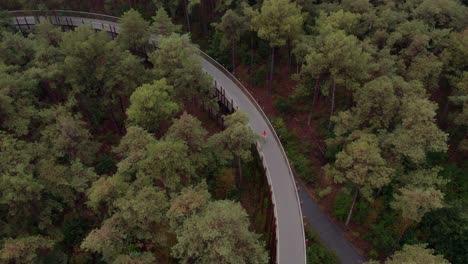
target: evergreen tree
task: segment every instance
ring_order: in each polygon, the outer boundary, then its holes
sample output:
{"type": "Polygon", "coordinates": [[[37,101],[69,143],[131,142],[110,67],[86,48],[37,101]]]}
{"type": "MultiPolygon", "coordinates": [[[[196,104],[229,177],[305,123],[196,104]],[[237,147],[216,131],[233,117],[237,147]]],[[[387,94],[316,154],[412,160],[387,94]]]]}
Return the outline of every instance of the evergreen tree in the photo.
{"type": "Polygon", "coordinates": [[[196,96],[201,99],[204,103],[211,106],[215,105],[212,98],[213,86],[210,77],[201,69],[199,57],[196,57],[197,49],[195,45],[191,43],[188,35],[178,35],[174,34],[170,36],[161,38],[158,43],[158,49],[149,55],[150,60],[154,67],[153,70],[156,78],[166,78],[168,84],[173,85],[175,97],[178,102],[185,102],[186,104],[196,96]]]}
{"type": "Polygon", "coordinates": [[[216,30],[223,32],[223,37],[221,43],[225,47],[231,45],[232,55],[231,59],[232,65],[232,71],[234,75],[235,73],[236,65],[235,60],[236,62],[236,51],[237,43],[240,39],[241,36],[246,29],[247,25],[244,17],[240,15],[236,12],[232,10],[228,10],[222,17],[220,22],[215,25],[216,30]]]}
{"type": "Polygon", "coordinates": [[[186,220],[181,228],[177,230],[177,243],[172,249],[172,255],[177,258],[183,263],[211,263],[215,262],[230,263],[268,263],[268,257],[258,236],[247,229],[249,225],[247,215],[240,205],[230,201],[217,201],[209,203],[203,211],[190,217],[186,220]]]}
{"type": "Polygon", "coordinates": [[[120,20],[120,30],[119,34],[117,38],[118,43],[125,49],[129,49],[134,51],[139,50],[144,50],[148,44],[149,38],[149,23],[146,21],[144,19],[139,12],[133,9],[131,9],[124,13],[120,20]]]}
{"type": "MultiPolygon", "coordinates": [[[[411,263],[419,264],[432,263],[448,264],[449,262],[444,257],[439,255],[435,255],[433,249],[425,248],[428,246],[420,243],[415,245],[405,245],[402,250],[396,252],[389,258],[383,263],[388,264],[411,263]]],[[[376,264],[380,262],[374,261],[370,261],[366,264],[376,264]]]]}
{"type": "Polygon", "coordinates": [[[374,135],[363,132],[356,131],[347,139],[349,143],[345,145],[344,149],[336,155],[336,160],[333,166],[326,165],[325,170],[327,176],[334,178],[335,182],[341,183],[346,182],[350,182],[354,187],[354,198],[345,224],[348,225],[359,193],[369,200],[372,199],[373,190],[381,188],[390,182],[393,171],[386,163],[385,159],[382,158],[378,142],[378,138],[374,135]]]}
{"type": "Polygon", "coordinates": [[[287,0],[264,0],[259,13],[254,17],[252,22],[257,29],[257,33],[260,38],[269,42],[271,49],[271,61],[269,83],[269,89],[271,90],[272,86],[274,70],[275,52],[275,48],[284,46],[297,37],[302,32],[303,18],[300,8],[296,2],[290,2],[287,0]]]}
{"type": "Polygon", "coordinates": [[[130,98],[130,105],[127,110],[128,120],[130,124],[137,125],[142,127],[150,131],[155,132],[159,131],[162,123],[172,118],[179,110],[178,104],[173,101],[173,87],[167,84],[166,79],[160,79],[162,80],[155,81],[151,84],[145,84],[137,88],[130,98]]]}
{"type": "Polygon", "coordinates": [[[164,8],[159,8],[155,16],[152,17],[153,21],[151,26],[150,28],[150,32],[157,35],[168,36],[172,34],[173,33],[178,32],[181,30],[181,26],[173,24],[170,17],[168,15],[164,8]]]}

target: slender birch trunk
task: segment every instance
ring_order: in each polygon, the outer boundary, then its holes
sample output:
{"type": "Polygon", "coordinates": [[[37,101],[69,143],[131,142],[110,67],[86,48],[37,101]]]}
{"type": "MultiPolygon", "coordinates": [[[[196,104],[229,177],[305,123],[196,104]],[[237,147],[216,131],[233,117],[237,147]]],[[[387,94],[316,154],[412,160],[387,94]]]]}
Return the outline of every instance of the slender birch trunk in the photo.
{"type": "Polygon", "coordinates": [[[345,226],[349,226],[348,225],[351,219],[354,208],[358,195],[359,191],[359,188],[356,184],[355,191],[352,204],[350,209],[348,213],[347,219],[345,223],[345,226]]]}
{"type": "Polygon", "coordinates": [[[328,125],[328,129],[331,129],[332,123],[331,117],[333,116],[334,112],[335,96],[336,84],[334,79],[333,78],[332,85],[332,93],[331,104],[329,120],[328,125]]]}
{"type": "Polygon", "coordinates": [[[271,63],[270,72],[269,85],[268,89],[271,93],[272,87],[273,78],[274,70],[274,52],[275,48],[273,46],[271,49],[271,63]]]}

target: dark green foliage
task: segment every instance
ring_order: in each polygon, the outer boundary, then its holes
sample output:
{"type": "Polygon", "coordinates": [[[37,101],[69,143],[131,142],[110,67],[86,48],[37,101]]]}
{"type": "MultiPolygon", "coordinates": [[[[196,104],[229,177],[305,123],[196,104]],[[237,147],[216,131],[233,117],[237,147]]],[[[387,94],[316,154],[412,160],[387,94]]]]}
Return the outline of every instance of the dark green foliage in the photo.
{"type": "Polygon", "coordinates": [[[254,65],[253,66],[253,71],[254,71],[252,79],[252,84],[256,86],[263,86],[267,80],[268,76],[268,70],[266,65],[264,64],[256,64],[254,65]]]}
{"type": "Polygon", "coordinates": [[[395,225],[397,220],[396,215],[387,213],[388,214],[382,214],[378,221],[372,225],[370,230],[365,237],[368,240],[372,243],[374,249],[378,252],[384,254],[390,254],[397,242],[397,238],[398,234],[395,230],[396,229],[395,225]]]}
{"type": "Polygon", "coordinates": [[[2,10],[2,8],[0,5],[0,33],[5,32],[3,31],[8,31],[11,29],[10,26],[10,22],[11,16],[6,11],[2,10]]]}
{"type": "Polygon", "coordinates": [[[467,180],[468,171],[466,167],[462,168],[452,165],[447,165],[441,173],[443,177],[450,180],[446,187],[447,189],[447,207],[427,214],[422,220],[417,230],[418,237],[429,243],[430,247],[435,249],[437,253],[443,255],[453,263],[460,264],[465,262],[468,256],[464,245],[468,244],[468,220],[466,217],[466,207],[468,203],[468,178],[467,180]]]}
{"type": "Polygon", "coordinates": [[[98,156],[95,167],[96,173],[100,175],[105,174],[109,175],[116,171],[116,165],[115,158],[112,156],[108,154],[104,153],[105,154],[98,155],[98,156]]]}
{"type": "Polygon", "coordinates": [[[342,221],[346,220],[349,210],[351,206],[353,197],[352,196],[350,192],[347,188],[342,188],[337,194],[335,198],[333,210],[333,213],[336,218],[342,221]]]}
{"type": "Polygon", "coordinates": [[[360,224],[369,224],[368,219],[370,211],[370,206],[369,202],[364,199],[360,199],[355,206],[356,206],[355,212],[353,215],[353,221],[360,224]]]}
{"type": "Polygon", "coordinates": [[[222,33],[218,31],[214,31],[209,41],[209,45],[207,51],[206,51],[208,55],[209,55],[213,58],[218,62],[224,66],[229,70],[233,70],[231,68],[229,52],[229,48],[222,45],[221,46],[222,33]]]}
{"type": "Polygon", "coordinates": [[[75,245],[79,244],[89,231],[92,226],[93,222],[91,219],[84,218],[79,215],[67,215],[62,226],[63,233],[65,238],[60,243],[63,248],[67,249],[71,248],[75,245]]]}
{"type": "MultiPolygon", "coordinates": [[[[133,32],[134,18],[142,25],[147,25],[136,11],[131,11],[125,20],[126,30],[117,41],[111,40],[105,32],[97,32],[86,24],[66,33],[46,22],[39,24],[32,35],[26,37],[4,29],[5,14],[0,15],[0,263],[7,263],[153,263],[172,263],[171,250],[177,243],[176,235],[180,230],[171,226],[169,213],[170,201],[185,186],[202,186],[205,178],[218,180],[222,170],[233,170],[232,161],[240,157],[243,163],[251,159],[251,145],[257,137],[248,126],[248,117],[240,112],[225,117],[226,130],[209,136],[197,118],[185,114],[172,121],[184,103],[195,109],[193,97],[205,99],[205,103],[216,103],[212,99],[212,80],[202,71],[200,61],[193,55],[198,51],[188,36],[170,36],[155,53],[152,72],[145,69],[141,59],[125,49],[142,51],[146,49],[147,31],[133,32]],[[125,123],[139,125],[161,134],[155,135],[137,126],[123,128],[125,123]],[[176,86],[168,85],[163,77],[167,77],[176,86]],[[173,43],[179,45],[180,49],[174,49],[173,43]]],[[[233,220],[239,223],[224,227],[222,231],[239,235],[231,244],[247,254],[232,253],[229,259],[251,259],[250,263],[266,263],[268,258],[262,238],[249,230],[250,222],[240,203],[226,200],[212,210],[202,212],[216,223],[220,207],[227,212],[222,220],[229,224],[233,220]],[[240,243],[248,247],[242,250],[240,243]],[[242,227],[242,235],[237,231],[242,227]]],[[[199,235],[195,234],[187,246],[197,243],[199,235]]],[[[236,198],[233,189],[223,198],[236,198]]],[[[200,233],[205,234],[206,225],[200,224],[200,233]]],[[[216,251],[201,249],[211,253],[217,260],[216,251]]],[[[43,1],[32,1],[31,8],[43,1]]],[[[265,202],[255,199],[261,208],[265,202]]],[[[260,215],[260,221],[265,221],[264,215],[260,215]]],[[[193,224],[186,224],[191,231],[193,224]]],[[[184,204],[179,209],[184,213],[184,204]]],[[[221,236],[229,239],[233,236],[221,236]]]]}
{"type": "Polygon", "coordinates": [[[468,223],[466,217],[463,215],[466,208],[459,204],[449,204],[450,208],[446,208],[427,214],[418,227],[421,233],[421,238],[426,238],[431,248],[435,249],[437,253],[442,254],[454,264],[461,264],[465,262],[468,257],[468,253],[466,251],[465,246],[468,242],[468,229],[467,227],[468,223]],[[424,235],[429,233],[429,236],[424,235]]]}
{"type": "MultiPolygon", "coordinates": [[[[375,135],[382,156],[394,172],[384,186],[368,193],[369,202],[358,199],[352,220],[370,230],[366,237],[373,245],[370,256],[388,255],[405,243],[426,243],[453,263],[464,263],[468,257],[465,249],[468,223],[466,217],[468,182],[466,164],[468,146],[466,137],[467,107],[467,1],[451,0],[377,1],[207,1],[179,1],[157,0],[122,1],[5,0],[0,2],[0,9],[51,9],[56,8],[107,13],[119,16],[132,8],[143,13],[127,13],[126,30],[117,46],[105,36],[84,27],[72,34],[55,31],[44,25],[27,39],[5,26],[9,17],[0,12],[0,129],[0,142],[10,142],[14,147],[1,149],[4,153],[0,165],[2,194],[20,194],[17,200],[11,201],[4,195],[0,208],[2,232],[8,235],[26,234],[25,240],[14,241],[21,245],[30,245],[34,254],[37,240],[45,242],[43,250],[58,261],[63,250],[58,246],[51,247],[38,233],[60,237],[65,232],[59,228],[51,229],[70,211],[86,212],[84,191],[95,179],[87,166],[93,166],[99,174],[113,174],[118,166],[115,177],[101,177],[91,193],[94,200],[103,203],[96,212],[101,218],[110,215],[116,207],[115,200],[123,196],[139,172],[138,162],[148,159],[146,146],[157,143],[136,140],[135,146],[120,149],[116,158],[109,152],[124,129],[128,99],[137,86],[153,81],[151,75],[159,71],[157,79],[165,77],[176,92],[177,103],[188,105],[193,95],[208,94],[208,81],[198,69],[198,63],[191,59],[192,48],[180,58],[180,65],[170,66],[163,56],[191,45],[185,40],[174,50],[174,42],[166,46],[153,73],[146,72],[139,60],[120,47],[145,50],[147,31],[132,30],[132,24],[144,25],[157,13],[168,26],[155,31],[167,34],[178,29],[168,22],[187,23],[210,55],[231,70],[231,48],[235,47],[235,62],[243,72],[249,68],[248,79],[254,86],[263,86],[268,77],[271,46],[282,46],[274,52],[276,72],[288,66],[289,52],[293,51],[291,73],[298,71],[298,102],[279,96],[274,102],[274,110],[289,117],[305,109],[313,113],[313,123],[321,139],[328,139],[326,158],[330,164],[348,162],[338,155],[357,139],[350,136],[357,132],[375,135]],[[446,206],[423,215],[420,224],[402,217],[406,208],[421,208],[421,204],[404,205],[417,200],[407,196],[423,194],[430,189],[435,207],[446,206]],[[56,104],[62,104],[70,113],[60,120],[45,119],[46,110],[56,104]],[[234,13],[248,20],[246,29],[226,19],[222,29],[209,26],[218,23],[234,13]],[[445,186],[427,186],[434,175],[449,180],[445,186]],[[277,8],[278,3],[300,6],[298,12],[287,12],[289,8],[277,8]],[[424,180],[419,182],[409,180],[418,170],[424,180]],[[391,205],[396,197],[403,201],[397,211],[391,205]],[[437,166],[444,168],[438,173],[425,173],[437,166]],[[333,101],[330,95],[335,81],[337,90],[333,101]],[[102,134],[116,134],[115,138],[103,140],[102,134]],[[315,86],[321,95],[314,99],[315,86]],[[96,153],[95,142],[103,144],[96,153]],[[172,18],[162,16],[164,9],[172,18]],[[328,126],[328,115],[334,116],[328,126]]],[[[274,123],[296,174],[311,182],[321,173],[309,162],[315,147],[300,141],[282,120],[274,123]]],[[[219,159],[218,151],[190,149],[197,177],[206,176],[211,184],[230,162],[232,154],[219,159]]],[[[131,240],[123,251],[130,254],[115,256],[115,263],[138,263],[170,262],[170,251],[160,251],[168,258],[156,259],[139,247],[146,247],[131,240]]],[[[333,208],[338,218],[345,219],[351,196],[339,193],[333,208]]],[[[308,259],[316,263],[328,263],[321,249],[308,249],[308,259]]],[[[75,262],[98,262],[101,256],[82,255],[73,257],[75,262]]],[[[30,263],[36,261],[35,255],[29,254],[30,263]]],[[[102,224],[100,219],[93,222],[96,227],[102,224]]],[[[168,119],[162,130],[170,126],[168,119]]],[[[66,230],[66,236],[75,236],[66,230]]]]}
{"type": "Polygon", "coordinates": [[[313,183],[315,180],[311,165],[311,160],[309,159],[306,147],[299,139],[295,133],[287,128],[285,122],[282,118],[278,118],[273,121],[273,125],[285,149],[287,156],[292,167],[297,174],[309,183],[313,183]]]}
{"type": "Polygon", "coordinates": [[[276,111],[277,111],[281,114],[287,114],[292,112],[290,111],[294,111],[294,107],[293,106],[294,102],[289,98],[286,98],[281,96],[277,96],[274,101],[274,106],[276,111]]]}

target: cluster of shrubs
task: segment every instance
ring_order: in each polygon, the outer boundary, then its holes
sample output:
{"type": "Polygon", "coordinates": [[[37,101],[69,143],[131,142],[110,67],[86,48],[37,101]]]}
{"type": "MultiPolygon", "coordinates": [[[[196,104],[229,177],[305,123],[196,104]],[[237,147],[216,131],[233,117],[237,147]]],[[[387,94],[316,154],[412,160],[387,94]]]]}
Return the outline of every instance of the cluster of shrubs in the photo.
{"type": "Polygon", "coordinates": [[[314,183],[314,176],[312,170],[311,160],[310,160],[306,146],[302,144],[295,132],[288,129],[283,118],[275,118],[272,123],[285,149],[288,158],[294,172],[302,178],[309,183],[314,183]]]}

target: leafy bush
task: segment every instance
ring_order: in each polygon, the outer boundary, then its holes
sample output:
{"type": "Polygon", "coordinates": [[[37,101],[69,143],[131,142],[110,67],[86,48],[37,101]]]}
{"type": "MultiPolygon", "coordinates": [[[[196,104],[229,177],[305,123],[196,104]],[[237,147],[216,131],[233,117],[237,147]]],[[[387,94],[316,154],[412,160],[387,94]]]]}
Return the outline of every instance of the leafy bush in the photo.
{"type": "MultiPolygon", "coordinates": [[[[250,62],[251,57],[250,50],[250,41],[248,45],[244,44],[239,45],[239,46],[237,50],[237,54],[240,62],[245,65],[248,66],[250,65],[251,61],[250,62]]],[[[260,57],[258,53],[254,51],[253,56],[253,63],[254,65],[259,63],[260,59],[260,57]]]]}
{"type": "Polygon", "coordinates": [[[252,81],[254,86],[262,86],[265,84],[268,77],[268,72],[267,67],[263,64],[259,64],[261,65],[254,65],[253,68],[253,76],[252,81]]]}
{"type": "Polygon", "coordinates": [[[95,166],[95,170],[98,175],[106,174],[111,175],[115,172],[116,168],[116,164],[115,161],[111,155],[105,153],[103,154],[98,155],[98,159],[95,166]]]}
{"type": "Polygon", "coordinates": [[[289,99],[281,96],[277,96],[274,101],[274,106],[275,110],[282,114],[286,114],[291,112],[294,110],[292,104],[293,104],[292,100],[289,99]]]}
{"type": "Polygon", "coordinates": [[[321,242],[316,234],[310,226],[306,226],[305,231],[306,239],[308,240],[306,249],[307,253],[307,263],[313,264],[317,263],[326,264],[334,264],[339,263],[336,255],[321,242]]]}
{"type": "Polygon", "coordinates": [[[301,177],[308,182],[311,183],[313,182],[313,176],[311,166],[311,161],[307,155],[300,149],[300,145],[294,144],[288,144],[286,148],[286,153],[287,151],[288,158],[294,169],[300,177],[301,177]]]}
{"type": "Polygon", "coordinates": [[[299,140],[296,134],[292,131],[287,128],[285,123],[282,118],[277,118],[273,120],[273,125],[284,146],[288,159],[296,173],[302,178],[308,182],[312,183],[314,179],[312,169],[311,161],[307,155],[307,151],[305,147],[299,140]]]}
{"type": "Polygon", "coordinates": [[[209,42],[209,47],[207,51],[208,56],[209,55],[221,64],[223,65],[227,65],[227,67],[230,71],[231,63],[230,52],[228,48],[223,48],[221,44],[222,35],[223,34],[218,31],[214,31],[216,32],[211,36],[211,38],[209,42]]]}
{"type": "Polygon", "coordinates": [[[344,221],[345,220],[347,216],[352,203],[352,196],[350,192],[347,188],[342,188],[337,194],[335,198],[334,205],[334,216],[338,219],[342,221],[344,221]]]}
{"type": "Polygon", "coordinates": [[[319,191],[318,194],[319,198],[323,198],[329,194],[330,194],[332,190],[330,186],[327,187],[319,191]]]}
{"type": "Polygon", "coordinates": [[[353,214],[353,221],[359,224],[366,224],[367,221],[369,216],[370,210],[369,204],[366,200],[362,199],[357,202],[355,207],[355,211],[353,214]]]}
{"type": "Polygon", "coordinates": [[[332,144],[327,146],[325,154],[326,159],[330,162],[334,162],[336,158],[336,156],[342,149],[342,145],[332,144]]]}
{"type": "Polygon", "coordinates": [[[387,255],[392,251],[396,241],[397,234],[394,230],[393,223],[397,222],[396,217],[390,214],[386,214],[384,213],[377,223],[371,226],[371,228],[365,238],[371,242],[374,249],[379,253],[387,255]]]}

